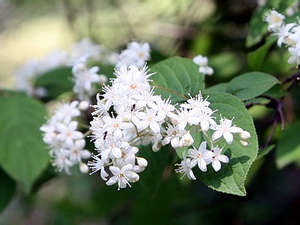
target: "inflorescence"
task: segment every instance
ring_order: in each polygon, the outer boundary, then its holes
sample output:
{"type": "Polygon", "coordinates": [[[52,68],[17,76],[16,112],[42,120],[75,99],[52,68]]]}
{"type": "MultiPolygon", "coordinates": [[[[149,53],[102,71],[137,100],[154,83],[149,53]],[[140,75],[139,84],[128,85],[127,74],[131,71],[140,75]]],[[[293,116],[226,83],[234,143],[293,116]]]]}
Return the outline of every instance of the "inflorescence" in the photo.
{"type": "Polygon", "coordinates": [[[270,10],[272,11],[267,12],[265,18],[265,20],[268,24],[268,30],[276,35],[278,39],[277,38],[277,43],[280,48],[283,44],[287,48],[290,54],[290,58],[288,59],[288,63],[292,64],[296,64],[298,67],[300,64],[300,27],[299,22],[297,23],[285,23],[285,16],[281,14],[274,10],[270,10]]]}
{"type": "MultiPolygon", "coordinates": [[[[203,97],[201,93],[189,98],[182,104],[173,104],[169,98],[165,99],[155,93],[154,89],[151,85],[151,77],[156,75],[148,71],[146,62],[150,57],[150,48],[148,43],[131,42],[119,55],[114,72],[115,77],[110,80],[109,85],[104,83],[101,93],[96,94],[97,104],[90,106],[95,110],[91,113],[93,118],[90,124],[90,138],[94,144],[96,152],[92,155],[85,148],[84,134],[79,131],[77,119],[80,115],[80,110],[86,111],[90,97],[96,93],[96,89],[92,88],[93,84],[106,82],[106,77],[97,74],[99,67],[87,68],[86,64],[87,56],[83,56],[73,67],[73,72],[75,76],[75,82],[74,91],[81,103],[74,102],[60,106],[49,120],[41,129],[44,133],[44,140],[51,148],[50,152],[53,159],[53,165],[59,169],[68,172],[73,165],[79,164],[82,172],[87,172],[83,160],[90,158],[87,164],[91,170],[91,174],[98,172],[107,185],[117,184],[119,189],[125,188],[140,179],[139,173],[145,170],[148,164],[147,159],[143,158],[142,153],[148,148],[141,148],[141,146],[151,145],[154,152],[159,151],[162,147],[167,145],[176,150],[183,149],[182,160],[177,166],[176,172],[181,173],[190,179],[196,179],[193,169],[197,166],[202,172],[206,172],[209,165],[217,172],[221,169],[223,163],[228,163],[230,158],[222,153],[224,147],[217,144],[222,138],[228,144],[232,144],[234,139],[238,139],[243,146],[247,146],[250,133],[234,125],[232,119],[225,118],[217,114],[217,110],[213,110],[210,105],[209,97],[203,97]],[[205,137],[205,141],[201,142],[198,146],[194,146],[194,135],[200,134],[205,137]]],[[[213,74],[213,69],[208,66],[208,61],[206,57],[199,55],[193,61],[200,66],[199,72],[209,75],[213,74]]]]}

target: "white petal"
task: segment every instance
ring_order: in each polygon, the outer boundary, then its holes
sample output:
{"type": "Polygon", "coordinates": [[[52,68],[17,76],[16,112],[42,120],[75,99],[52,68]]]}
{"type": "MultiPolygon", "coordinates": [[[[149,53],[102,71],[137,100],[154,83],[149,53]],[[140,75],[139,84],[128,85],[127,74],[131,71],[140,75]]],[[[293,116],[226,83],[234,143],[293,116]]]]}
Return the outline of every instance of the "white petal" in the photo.
{"type": "Polygon", "coordinates": [[[224,163],[228,163],[229,162],[229,158],[225,155],[219,155],[218,160],[224,163]]]}
{"type": "Polygon", "coordinates": [[[171,145],[173,148],[177,148],[180,147],[180,142],[178,137],[174,138],[171,140],[171,145]]]}
{"type": "Polygon", "coordinates": [[[118,191],[121,187],[121,189],[126,188],[127,184],[130,186],[125,178],[123,177],[124,178],[120,178],[118,181],[118,191]]]}
{"type": "Polygon", "coordinates": [[[229,132],[224,132],[223,134],[224,138],[228,144],[231,144],[233,140],[233,135],[229,132]]]}
{"type": "Polygon", "coordinates": [[[107,179],[108,174],[103,167],[100,171],[101,178],[106,181],[107,179]]]}
{"type": "Polygon", "coordinates": [[[206,151],[202,154],[204,155],[202,156],[204,160],[205,160],[207,165],[211,163],[213,159],[213,157],[216,155],[211,151],[206,151]]]}
{"type": "Polygon", "coordinates": [[[131,182],[135,182],[139,180],[139,175],[136,173],[132,171],[127,171],[125,174],[125,175],[130,181],[131,182]]]}
{"type": "Polygon", "coordinates": [[[78,131],[74,131],[72,137],[73,135],[73,139],[78,139],[83,137],[83,134],[82,133],[78,131]]]}
{"type": "Polygon", "coordinates": [[[158,123],[154,122],[151,122],[150,125],[150,129],[155,133],[159,133],[160,131],[160,125],[159,127],[158,123]]]}
{"type": "Polygon", "coordinates": [[[195,180],[196,180],[196,178],[192,170],[190,170],[188,176],[190,179],[195,180]]]}
{"type": "Polygon", "coordinates": [[[218,131],[218,130],[214,132],[212,136],[212,140],[214,141],[221,137],[223,133],[221,132],[223,131],[218,131]]]}
{"type": "Polygon", "coordinates": [[[207,168],[205,160],[201,159],[199,160],[198,161],[198,166],[201,171],[206,172],[207,170],[207,168]]]}
{"type": "Polygon", "coordinates": [[[112,155],[117,158],[121,158],[122,154],[121,150],[118,148],[112,148],[112,155]]]}
{"type": "Polygon", "coordinates": [[[220,170],[221,168],[221,163],[217,160],[216,159],[212,161],[212,166],[213,168],[216,172],[220,170]]]}
{"type": "Polygon", "coordinates": [[[195,125],[199,124],[200,120],[199,122],[199,117],[190,116],[192,117],[188,118],[188,121],[190,125],[195,125]]]}
{"type": "Polygon", "coordinates": [[[129,170],[132,170],[133,166],[130,164],[126,164],[128,165],[123,166],[121,170],[122,172],[123,173],[129,170]]]}
{"type": "Polygon", "coordinates": [[[109,167],[109,168],[113,175],[118,176],[119,175],[121,171],[118,167],[112,166],[109,167]]]}
{"type": "Polygon", "coordinates": [[[110,186],[111,185],[115,184],[118,180],[118,177],[116,176],[114,176],[110,178],[106,183],[106,184],[110,186]]]}
{"type": "Polygon", "coordinates": [[[243,130],[241,128],[234,126],[233,126],[229,128],[229,131],[232,133],[241,133],[243,130]]]}
{"type": "Polygon", "coordinates": [[[198,150],[201,151],[205,151],[206,149],[206,145],[207,145],[206,141],[203,141],[200,145],[198,150]]]}
{"type": "Polygon", "coordinates": [[[70,121],[69,127],[70,129],[75,130],[76,130],[78,123],[76,121],[72,121],[71,123],[70,121]]]}
{"type": "Polygon", "coordinates": [[[204,131],[208,131],[209,129],[210,124],[209,121],[205,120],[204,120],[200,122],[201,129],[204,131]]]}

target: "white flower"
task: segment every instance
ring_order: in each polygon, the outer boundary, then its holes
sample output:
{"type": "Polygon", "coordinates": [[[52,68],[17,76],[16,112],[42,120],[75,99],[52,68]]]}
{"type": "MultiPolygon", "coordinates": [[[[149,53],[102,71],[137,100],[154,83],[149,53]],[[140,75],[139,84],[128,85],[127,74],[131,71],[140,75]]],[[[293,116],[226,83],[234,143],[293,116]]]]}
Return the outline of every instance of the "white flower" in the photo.
{"type": "Polygon", "coordinates": [[[116,66],[118,67],[125,66],[132,66],[132,65],[136,66],[140,68],[144,66],[146,62],[146,61],[150,59],[150,47],[148,43],[144,43],[132,42],[127,45],[127,49],[123,50],[119,56],[119,61],[118,61],[116,66]]]}
{"type": "Polygon", "coordinates": [[[69,159],[68,154],[69,154],[67,150],[63,149],[57,149],[59,150],[55,151],[55,155],[54,159],[52,163],[58,170],[60,172],[64,170],[67,174],[70,174],[69,168],[73,166],[74,165],[72,161],[69,159]]]}
{"type": "Polygon", "coordinates": [[[80,115],[80,112],[78,108],[78,102],[76,101],[74,101],[70,103],[66,103],[62,104],[56,109],[54,117],[56,119],[59,121],[63,121],[68,123],[69,122],[73,119],[72,118],[76,117],[80,115]]]}
{"type": "Polygon", "coordinates": [[[188,99],[186,103],[179,105],[183,108],[184,108],[198,112],[198,111],[202,111],[208,113],[212,113],[212,111],[209,107],[210,103],[207,99],[209,98],[204,99],[200,91],[199,93],[196,97],[188,99]]]}
{"type": "Polygon", "coordinates": [[[229,158],[225,155],[221,154],[222,150],[221,148],[217,148],[217,147],[213,149],[213,152],[214,154],[211,160],[213,169],[217,172],[218,171],[221,169],[221,162],[223,163],[227,163],[229,162],[229,158]]]}
{"type": "Polygon", "coordinates": [[[108,111],[111,105],[106,103],[105,100],[100,98],[100,94],[98,92],[96,96],[97,102],[97,104],[92,106],[95,110],[92,114],[92,115],[96,115],[100,116],[104,115],[108,115],[108,111]]]}
{"type": "Polygon", "coordinates": [[[39,97],[47,97],[47,91],[42,87],[35,88],[34,85],[36,79],[41,75],[60,66],[67,65],[68,54],[65,51],[57,50],[50,53],[41,59],[34,59],[27,62],[18,69],[15,73],[16,80],[15,82],[15,86],[17,90],[24,91],[29,95],[39,97]]]}
{"type": "Polygon", "coordinates": [[[91,171],[90,175],[99,171],[100,169],[100,174],[102,179],[105,180],[107,180],[108,174],[105,170],[105,161],[100,159],[100,158],[94,155],[92,155],[93,161],[90,161],[89,160],[88,165],[90,168],[92,172],[91,171]]]}
{"type": "Polygon", "coordinates": [[[278,30],[284,22],[285,16],[281,14],[274,10],[271,10],[267,13],[266,14],[265,20],[268,24],[268,30],[271,31],[278,31],[278,30]]]}
{"type": "Polygon", "coordinates": [[[162,142],[163,145],[166,145],[170,143],[173,148],[177,148],[180,147],[180,141],[181,137],[187,132],[184,130],[180,130],[178,126],[174,126],[170,124],[168,124],[168,126],[165,132],[166,134],[166,135],[162,142]]]}
{"type": "Polygon", "coordinates": [[[133,116],[133,121],[137,127],[139,131],[141,131],[149,127],[151,131],[152,131],[155,133],[159,133],[160,131],[160,125],[163,120],[164,119],[162,115],[157,113],[157,111],[152,109],[149,109],[145,112],[138,112],[135,114],[137,119],[136,120],[133,116]]]}
{"type": "Polygon", "coordinates": [[[289,37],[291,34],[291,32],[290,32],[293,27],[295,27],[296,24],[292,23],[285,25],[283,25],[279,28],[278,29],[276,33],[277,36],[278,34],[278,36],[277,44],[280,48],[283,42],[284,43],[286,44],[289,39],[289,37]]]}
{"type": "Polygon", "coordinates": [[[77,131],[77,127],[78,123],[76,121],[72,121],[68,124],[58,123],[56,127],[59,133],[57,136],[57,137],[60,141],[64,141],[68,146],[72,146],[73,145],[75,140],[82,138],[83,138],[83,134],[81,132],[77,131]]]}
{"type": "Polygon", "coordinates": [[[180,164],[178,164],[174,165],[179,167],[176,170],[175,168],[175,172],[180,173],[184,174],[182,175],[184,176],[186,175],[189,179],[196,180],[196,178],[192,170],[192,169],[196,164],[196,162],[194,162],[189,158],[184,157],[180,164]]]}
{"type": "Polygon", "coordinates": [[[103,130],[114,136],[116,137],[114,138],[121,138],[123,135],[123,130],[125,130],[133,128],[133,124],[122,120],[123,119],[119,116],[118,116],[115,118],[108,116],[104,116],[103,119],[103,130]]]}
{"type": "Polygon", "coordinates": [[[153,99],[153,101],[149,101],[147,104],[149,107],[157,111],[158,115],[162,118],[164,119],[165,117],[171,115],[169,114],[175,110],[175,107],[171,104],[171,100],[170,99],[162,100],[160,96],[155,96],[151,98],[153,99]]]}
{"type": "Polygon", "coordinates": [[[56,140],[57,136],[57,133],[56,128],[54,124],[50,123],[51,124],[46,124],[41,127],[40,130],[45,133],[43,137],[43,140],[46,144],[53,145],[53,144],[56,140]]]}
{"type": "Polygon", "coordinates": [[[290,64],[297,63],[295,64],[300,65],[300,42],[296,47],[292,47],[288,48],[288,50],[291,55],[289,59],[288,58],[288,63],[290,64]]]}
{"type": "Polygon", "coordinates": [[[70,59],[71,63],[72,64],[77,61],[78,61],[79,58],[84,57],[89,57],[95,60],[98,60],[102,51],[102,47],[94,43],[90,40],[87,38],[85,38],[81,40],[73,45],[72,47],[70,56],[71,60],[70,59]]]}
{"type": "Polygon", "coordinates": [[[169,117],[170,117],[173,124],[177,125],[180,130],[184,130],[186,126],[189,122],[192,123],[193,123],[194,119],[198,120],[196,119],[198,118],[192,117],[191,118],[190,114],[189,110],[182,108],[180,110],[176,110],[175,113],[171,112],[170,114],[169,112],[169,117]]]}
{"type": "Polygon", "coordinates": [[[194,142],[194,140],[192,136],[189,131],[185,134],[184,134],[180,140],[179,145],[181,147],[187,146],[191,146],[194,142]]]}
{"type": "Polygon", "coordinates": [[[135,182],[139,180],[139,176],[135,171],[134,173],[133,166],[130,164],[124,166],[120,169],[119,167],[114,166],[110,166],[109,168],[113,175],[106,183],[108,185],[112,185],[116,183],[118,184],[118,190],[128,187],[127,186],[131,187],[130,182],[135,182]]]}
{"type": "Polygon", "coordinates": [[[82,159],[88,159],[90,156],[90,152],[88,150],[84,149],[85,145],[85,140],[83,139],[79,139],[75,141],[73,146],[70,149],[70,151],[69,156],[71,161],[76,162],[81,162],[82,159]]]}
{"type": "Polygon", "coordinates": [[[72,71],[73,72],[75,85],[74,84],[73,90],[77,95],[80,100],[89,101],[90,96],[94,95],[96,91],[95,86],[96,83],[100,83],[101,80],[105,82],[106,80],[100,77],[99,73],[98,75],[99,67],[95,66],[91,68],[88,69],[86,66],[87,57],[83,57],[73,66],[72,71]]]}
{"type": "Polygon", "coordinates": [[[202,142],[199,147],[198,149],[193,148],[188,150],[188,157],[190,157],[192,161],[192,164],[196,163],[201,171],[206,172],[207,170],[207,165],[210,164],[214,155],[214,153],[213,152],[206,149],[206,142],[202,142]]]}
{"type": "Polygon", "coordinates": [[[234,126],[232,126],[232,120],[229,120],[225,118],[221,118],[220,123],[219,125],[216,125],[212,127],[213,131],[214,129],[215,131],[212,136],[212,140],[214,141],[218,139],[223,136],[227,143],[230,144],[232,143],[233,139],[233,133],[241,133],[242,131],[242,129],[238,127],[234,126]]]}

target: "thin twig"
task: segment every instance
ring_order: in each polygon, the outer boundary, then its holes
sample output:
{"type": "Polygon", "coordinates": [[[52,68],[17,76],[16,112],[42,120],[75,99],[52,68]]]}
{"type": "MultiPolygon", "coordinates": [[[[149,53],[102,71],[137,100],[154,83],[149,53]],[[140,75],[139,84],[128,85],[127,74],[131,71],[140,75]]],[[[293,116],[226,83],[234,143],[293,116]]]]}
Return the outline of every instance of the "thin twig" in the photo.
{"type": "Polygon", "coordinates": [[[184,100],[188,100],[188,98],[183,95],[182,95],[179,93],[173,90],[169,89],[165,87],[160,86],[155,84],[153,84],[154,87],[164,91],[168,92],[177,96],[183,99],[184,100]]]}

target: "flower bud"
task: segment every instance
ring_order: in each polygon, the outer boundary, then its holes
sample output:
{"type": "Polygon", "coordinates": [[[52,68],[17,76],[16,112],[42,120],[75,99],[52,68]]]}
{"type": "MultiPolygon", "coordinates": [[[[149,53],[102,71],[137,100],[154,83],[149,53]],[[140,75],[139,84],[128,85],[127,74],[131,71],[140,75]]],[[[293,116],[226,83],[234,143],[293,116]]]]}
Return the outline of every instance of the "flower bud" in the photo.
{"type": "Polygon", "coordinates": [[[148,163],[146,159],[140,157],[136,157],[137,163],[140,167],[147,167],[148,163]]]}
{"type": "Polygon", "coordinates": [[[89,168],[85,163],[81,163],[80,166],[80,171],[83,173],[88,173],[89,169],[89,168]]]}
{"type": "Polygon", "coordinates": [[[251,135],[248,131],[243,131],[240,133],[240,137],[243,139],[248,139],[252,136],[251,135]]]}
{"type": "Polygon", "coordinates": [[[185,146],[189,146],[193,144],[194,142],[194,140],[190,133],[191,132],[188,132],[184,135],[183,135],[180,141],[180,146],[184,147],[185,146]]]}
{"type": "Polygon", "coordinates": [[[155,152],[159,151],[162,146],[162,143],[160,142],[156,142],[152,144],[152,150],[155,152]]]}
{"type": "Polygon", "coordinates": [[[87,150],[82,150],[81,153],[81,158],[85,159],[89,159],[91,155],[91,153],[87,150]]]}
{"type": "Polygon", "coordinates": [[[248,142],[241,140],[240,141],[241,145],[245,147],[248,146],[248,142]]]}
{"type": "Polygon", "coordinates": [[[88,101],[81,101],[79,105],[79,109],[82,111],[84,111],[88,109],[90,105],[88,101]]]}

